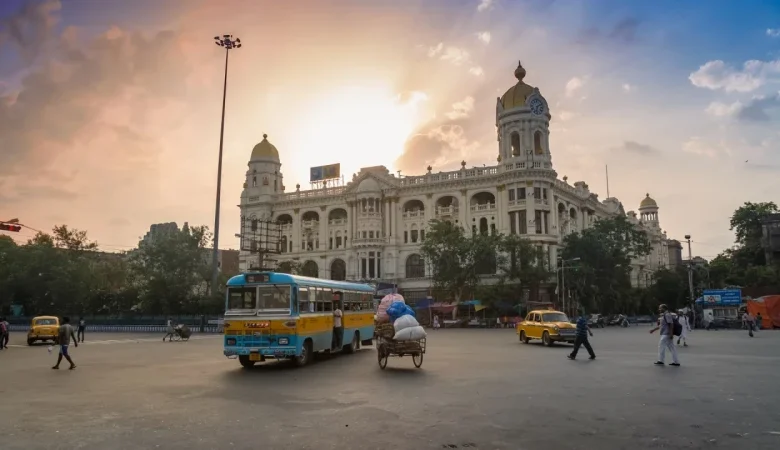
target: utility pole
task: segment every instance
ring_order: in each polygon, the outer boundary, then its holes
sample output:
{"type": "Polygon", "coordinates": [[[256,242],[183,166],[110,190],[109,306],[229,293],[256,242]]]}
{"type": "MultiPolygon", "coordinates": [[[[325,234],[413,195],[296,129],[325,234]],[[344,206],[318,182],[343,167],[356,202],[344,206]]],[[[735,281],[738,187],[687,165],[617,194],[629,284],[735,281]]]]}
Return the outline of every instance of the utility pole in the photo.
{"type": "Polygon", "coordinates": [[[695,297],[693,283],[693,267],[691,245],[691,235],[685,235],[685,239],[687,240],[689,259],[688,260],[688,277],[690,297],[691,309],[693,311],[694,319],[694,325],[695,323],[695,297]]]}
{"type": "Polygon", "coordinates": [[[226,49],[225,59],[225,69],[223,89],[223,96],[221,120],[217,184],[216,197],[215,220],[213,245],[212,266],[211,294],[215,297],[218,293],[219,287],[217,286],[219,269],[218,265],[219,245],[220,206],[221,186],[222,164],[224,133],[226,96],[229,52],[232,49],[241,47],[240,38],[233,39],[233,35],[224,35],[221,37],[215,36],[215,44],[226,49]]]}

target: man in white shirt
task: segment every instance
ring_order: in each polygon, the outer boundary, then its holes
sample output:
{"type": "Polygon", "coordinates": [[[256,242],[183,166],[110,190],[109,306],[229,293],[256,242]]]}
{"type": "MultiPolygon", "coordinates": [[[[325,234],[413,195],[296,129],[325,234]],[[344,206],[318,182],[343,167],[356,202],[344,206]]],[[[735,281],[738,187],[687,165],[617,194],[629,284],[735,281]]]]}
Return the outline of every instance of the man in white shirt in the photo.
{"type": "Polygon", "coordinates": [[[341,348],[343,344],[343,330],[342,321],[343,313],[338,307],[338,303],[334,301],[333,306],[333,315],[334,319],[333,332],[334,350],[341,348]]]}
{"type": "Polygon", "coordinates": [[[658,326],[650,330],[651,334],[660,329],[659,353],[658,360],[653,364],[661,366],[665,365],[665,353],[667,349],[671,352],[673,362],[669,365],[674,366],[680,366],[676,349],[673,339],[674,335],[674,320],[672,315],[665,304],[660,304],[659,309],[660,317],[658,326]]]}
{"type": "Polygon", "coordinates": [[[683,346],[687,346],[687,335],[690,330],[690,326],[687,315],[680,311],[677,316],[678,317],[678,321],[682,327],[682,331],[680,337],[679,335],[677,343],[679,346],[682,340],[683,346]]]}

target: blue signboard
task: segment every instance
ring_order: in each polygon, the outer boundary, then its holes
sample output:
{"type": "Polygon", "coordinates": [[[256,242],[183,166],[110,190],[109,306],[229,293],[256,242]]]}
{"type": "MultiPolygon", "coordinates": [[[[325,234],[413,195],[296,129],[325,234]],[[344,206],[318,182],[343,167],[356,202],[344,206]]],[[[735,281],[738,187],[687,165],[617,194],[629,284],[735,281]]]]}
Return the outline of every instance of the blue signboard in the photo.
{"type": "Polygon", "coordinates": [[[723,290],[704,290],[703,295],[696,302],[700,304],[704,307],[711,306],[739,306],[742,302],[741,289],[725,289],[723,290]]]}

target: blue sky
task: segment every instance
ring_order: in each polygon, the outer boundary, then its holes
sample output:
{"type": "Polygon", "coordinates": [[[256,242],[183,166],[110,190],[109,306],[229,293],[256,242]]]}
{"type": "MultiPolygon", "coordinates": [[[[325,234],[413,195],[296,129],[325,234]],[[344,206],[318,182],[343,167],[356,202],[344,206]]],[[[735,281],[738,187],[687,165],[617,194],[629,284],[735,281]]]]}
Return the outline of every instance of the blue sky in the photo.
{"type": "MultiPolygon", "coordinates": [[[[780,174],[780,1],[658,1],[362,0],[325,2],[306,0],[284,2],[237,0],[228,8],[213,0],[38,0],[3,0],[0,5],[0,117],[6,118],[0,141],[14,150],[0,153],[0,203],[25,211],[27,222],[46,229],[61,221],[88,230],[101,242],[115,245],[115,249],[132,246],[150,223],[173,221],[210,224],[212,203],[181,199],[210,198],[214,190],[214,147],[217,143],[222,64],[210,40],[213,34],[233,32],[248,44],[232,57],[227,122],[224,196],[238,201],[249,151],[265,131],[281,153],[287,191],[306,181],[309,166],[341,161],[347,176],[361,166],[381,164],[408,174],[421,173],[429,163],[439,170],[455,169],[463,158],[476,165],[495,162],[494,100],[515,82],[512,73],[519,58],[529,72],[525,81],[539,88],[552,108],[551,149],[556,170],[573,181],[582,179],[605,198],[604,164],[610,166],[610,193],[633,210],[647,191],[661,204],[661,223],[672,238],[691,233],[701,246],[693,251],[710,258],[733,242],[727,216],[744,201],[779,201],[780,174]],[[8,31],[10,23],[23,24],[22,41],[8,31]],[[38,13],[22,13],[23,4],[43,5],[38,13]],[[388,124],[363,116],[367,107],[388,124]],[[418,104],[399,103],[397,99],[422,98],[418,104]],[[360,117],[351,129],[342,123],[360,117]],[[374,148],[378,140],[390,147],[374,148]]],[[[224,200],[222,242],[230,244],[238,218],[237,208],[224,200]]]]}

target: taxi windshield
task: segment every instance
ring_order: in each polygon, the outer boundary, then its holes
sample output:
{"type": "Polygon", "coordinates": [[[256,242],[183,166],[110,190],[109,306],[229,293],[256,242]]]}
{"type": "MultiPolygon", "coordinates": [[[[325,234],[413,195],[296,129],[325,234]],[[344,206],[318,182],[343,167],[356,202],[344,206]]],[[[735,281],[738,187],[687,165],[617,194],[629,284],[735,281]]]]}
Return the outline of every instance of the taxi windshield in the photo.
{"type": "Polygon", "coordinates": [[[542,321],[545,322],[568,322],[568,318],[567,317],[564,313],[557,312],[555,313],[544,313],[542,316],[542,321]]]}

